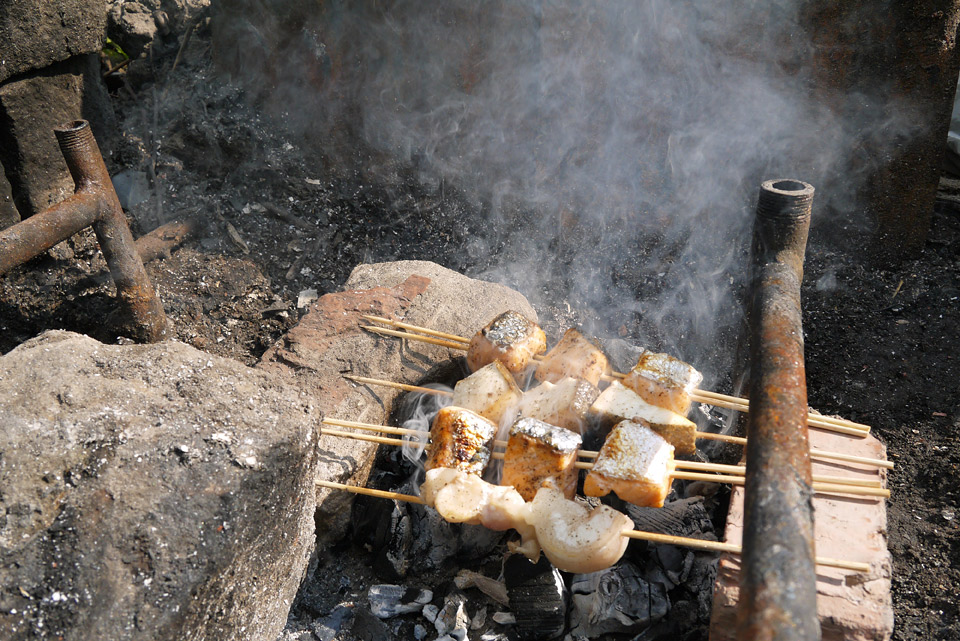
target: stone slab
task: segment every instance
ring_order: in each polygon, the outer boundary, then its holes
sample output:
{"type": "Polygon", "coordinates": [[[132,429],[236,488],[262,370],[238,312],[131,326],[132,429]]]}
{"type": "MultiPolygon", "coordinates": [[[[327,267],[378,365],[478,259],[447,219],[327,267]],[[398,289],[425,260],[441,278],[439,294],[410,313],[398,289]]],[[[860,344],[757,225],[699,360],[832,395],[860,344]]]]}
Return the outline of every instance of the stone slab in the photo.
{"type": "MultiPolygon", "coordinates": [[[[433,263],[422,261],[403,261],[357,266],[346,283],[344,291],[328,294],[315,301],[297,326],[292,329],[265,353],[258,368],[289,371],[309,389],[314,389],[326,417],[385,425],[401,392],[390,388],[357,385],[343,378],[345,373],[412,384],[421,383],[426,375],[464,353],[457,350],[373,334],[360,329],[363,314],[378,315],[455,334],[470,336],[501,312],[513,309],[536,321],[536,312],[522,295],[502,285],[472,279],[433,263]]],[[[377,446],[366,442],[326,436],[321,438],[320,479],[361,485],[366,482],[377,446]]],[[[319,488],[317,526],[335,537],[347,524],[341,517],[350,503],[352,495],[319,488]]]]}
{"type": "Polygon", "coordinates": [[[44,68],[54,63],[82,54],[99,52],[102,46],[106,25],[107,8],[104,0],[3,0],[0,4],[0,83],[15,75],[44,68]]]}
{"type": "MultiPolygon", "coordinates": [[[[886,504],[883,498],[817,494],[813,498],[815,526],[815,547],[818,556],[868,563],[872,569],[866,574],[817,566],[817,603],[823,641],[888,641],[893,632],[893,612],[891,594],[891,559],[887,544],[886,504]]],[[[710,631],[710,641],[734,640],[739,587],[740,556],[725,554],[721,556],[714,592],[710,631]]],[[[874,436],[858,439],[835,433],[810,429],[811,448],[873,458],[886,458],[886,449],[874,436]]],[[[855,464],[813,460],[812,471],[817,474],[869,479],[880,476],[886,486],[886,470],[855,464]]],[[[733,490],[725,531],[725,541],[739,545],[742,541],[743,527],[744,490],[741,485],[733,490]]]]}

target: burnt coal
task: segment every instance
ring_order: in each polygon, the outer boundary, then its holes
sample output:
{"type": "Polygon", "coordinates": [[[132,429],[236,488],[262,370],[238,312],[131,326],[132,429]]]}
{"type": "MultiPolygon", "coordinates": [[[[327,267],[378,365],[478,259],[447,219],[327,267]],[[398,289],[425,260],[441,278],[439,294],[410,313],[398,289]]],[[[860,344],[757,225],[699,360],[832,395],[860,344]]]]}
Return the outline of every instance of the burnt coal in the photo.
{"type": "Polygon", "coordinates": [[[347,603],[342,603],[335,607],[333,611],[328,615],[316,621],[312,628],[314,636],[320,641],[333,641],[343,631],[349,630],[354,618],[354,608],[353,604],[347,603]]]}
{"type": "Polygon", "coordinates": [[[514,615],[518,634],[525,641],[535,641],[555,638],[562,634],[566,626],[568,592],[561,573],[542,555],[536,564],[519,554],[511,554],[504,559],[503,572],[511,610],[514,615]]]}
{"type": "MultiPolygon", "coordinates": [[[[398,581],[406,577],[414,565],[419,570],[441,569],[450,560],[469,561],[483,558],[489,555],[503,539],[504,533],[493,531],[478,525],[464,525],[447,523],[436,511],[417,504],[371,497],[358,496],[354,502],[352,516],[352,531],[356,541],[374,553],[374,569],[388,580],[398,581]]],[[[417,487],[411,480],[396,486],[371,481],[370,486],[381,487],[405,494],[417,494],[417,487]]]]}
{"type": "Polygon", "coordinates": [[[636,633],[665,616],[670,609],[670,602],[665,584],[648,580],[637,566],[628,561],[622,561],[617,565],[601,572],[573,576],[571,588],[571,633],[574,637],[593,638],[603,634],[618,633],[636,633]]]}
{"type": "Polygon", "coordinates": [[[716,540],[713,524],[704,504],[704,498],[699,496],[666,502],[662,508],[642,507],[631,504],[624,504],[624,509],[626,513],[633,521],[637,529],[651,532],[716,540]]]}
{"type": "Polygon", "coordinates": [[[377,617],[382,619],[389,618],[402,614],[422,611],[423,607],[433,599],[433,593],[429,590],[419,590],[391,584],[380,584],[370,586],[367,596],[371,612],[377,617]]]}

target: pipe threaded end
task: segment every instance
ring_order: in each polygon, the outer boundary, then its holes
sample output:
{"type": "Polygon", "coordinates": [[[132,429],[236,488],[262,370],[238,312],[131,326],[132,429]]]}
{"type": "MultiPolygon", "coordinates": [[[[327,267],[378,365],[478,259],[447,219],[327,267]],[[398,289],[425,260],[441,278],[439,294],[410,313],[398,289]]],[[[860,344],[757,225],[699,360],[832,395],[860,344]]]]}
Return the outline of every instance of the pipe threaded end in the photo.
{"type": "Polygon", "coordinates": [[[84,120],[76,120],[64,124],[54,129],[57,140],[62,152],[65,156],[71,152],[82,151],[90,148],[91,144],[96,144],[88,121],[84,120]]]}
{"type": "Polygon", "coordinates": [[[776,179],[762,182],[757,208],[757,217],[769,220],[794,221],[799,222],[810,217],[814,191],[814,187],[808,183],[802,181],[787,179],[776,179]]]}

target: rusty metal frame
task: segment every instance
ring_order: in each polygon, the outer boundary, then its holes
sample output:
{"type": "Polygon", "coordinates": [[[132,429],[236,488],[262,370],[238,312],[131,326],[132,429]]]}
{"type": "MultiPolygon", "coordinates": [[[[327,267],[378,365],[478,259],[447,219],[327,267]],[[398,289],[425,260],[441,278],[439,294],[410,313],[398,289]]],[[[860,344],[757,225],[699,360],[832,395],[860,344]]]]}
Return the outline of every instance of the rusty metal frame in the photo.
{"type": "Polygon", "coordinates": [[[123,312],[120,332],[142,342],[157,342],[166,336],[167,321],[161,302],[145,271],[98,146],[87,121],[79,120],[58,127],[55,132],[60,148],[76,186],[75,193],[63,201],[0,232],[0,276],[29,260],[89,226],[93,228],[116,285],[123,312]]]}
{"type": "Polygon", "coordinates": [[[807,400],[800,290],[814,187],[796,180],[773,180],[762,183],[756,215],[753,242],[753,289],[750,313],[750,409],[747,432],[744,529],[740,600],[737,616],[737,638],[746,641],[788,640],[795,641],[821,639],[817,611],[811,475],[807,420],[807,400]]]}

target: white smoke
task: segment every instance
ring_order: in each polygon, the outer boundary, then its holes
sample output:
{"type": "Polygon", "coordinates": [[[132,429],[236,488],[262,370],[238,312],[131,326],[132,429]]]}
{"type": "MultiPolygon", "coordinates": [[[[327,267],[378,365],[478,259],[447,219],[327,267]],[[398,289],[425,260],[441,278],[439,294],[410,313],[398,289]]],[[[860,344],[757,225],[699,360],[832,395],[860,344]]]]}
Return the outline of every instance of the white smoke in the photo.
{"type": "Polygon", "coordinates": [[[636,344],[672,353],[705,369],[707,386],[726,374],[734,351],[727,341],[742,314],[735,296],[744,283],[753,210],[760,181],[778,176],[806,180],[817,188],[814,219],[845,210],[874,160],[864,156],[862,122],[880,123],[873,135],[901,136],[911,132],[909,109],[894,103],[879,85],[872,96],[837,95],[811,78],[811,62],[818,53],[797,1],[663,0],[450,2],[323,3],[323,9],[264,0],[264,16],[245,16],[253,84],[268,88],[263,97],[290,127],[322,146],[335,162],[358,162],[369,179],[389,180],[396,163],[415,168],[422,183],[441,189],[450,184],[481,205],[484,224],[463,250],[476,266],[473,274],[514,285],[540,305],[564,301],[584,311],[584,330],[608,336],[620,325],[640,324],[636,344]],[[264,67],[261,59],[284,61],[264,67]]]}

